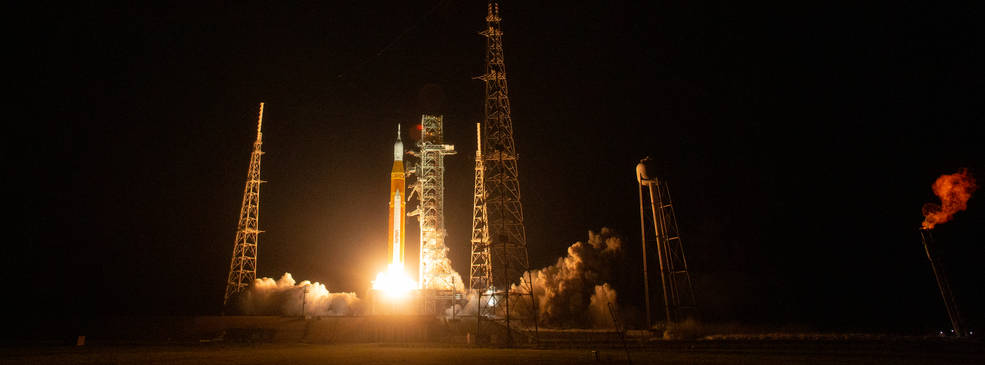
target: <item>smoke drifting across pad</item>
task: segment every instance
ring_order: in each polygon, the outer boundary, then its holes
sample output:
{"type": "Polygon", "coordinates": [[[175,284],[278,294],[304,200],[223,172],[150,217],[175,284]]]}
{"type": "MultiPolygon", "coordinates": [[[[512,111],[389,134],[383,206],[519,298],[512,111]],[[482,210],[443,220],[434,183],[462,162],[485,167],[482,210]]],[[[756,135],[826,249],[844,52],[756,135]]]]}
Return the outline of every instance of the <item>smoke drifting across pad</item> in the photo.
{"type": "MultiPolygon", "coordinates": [[[[543,325],[553,327],[586,328],[610,328],[614,326],[608,310],[609,303],[617,307],[617,292],[607,283],[613,279],[613,268],[620,262],[623,255],[621,238],[607,228],[603,228],[599,234],[589,231],[587,242],[576,242],[568,248],[566,256],[561,258],[553,265],[530,272],[537,304],[539,322],[543,325]]],[[[529,299],[520,299],[523,303],[519,303],[514,307],[520,310],[530,311],[529,299]]],[[[514,286],[512,290],[520,290],[519,286],[514,286]]],[[[527,275],[523,275],[523,281],[527,280],[527,275]]]]}
{"type": "Polygon", "coordinates": [[[345,316],[362,314],[362,307],[360,299],[353,293],[342,292],[338,293],[329,292],[323,284],[306,280],[297,283],[290,273],[285,273],[278,281],[268,277],[256,279],[254,284],[248,292],[238,297],[235,304],[238,314],[251,315],[275,315],[298,316],[302,315],[319,316],[345,316]]]}

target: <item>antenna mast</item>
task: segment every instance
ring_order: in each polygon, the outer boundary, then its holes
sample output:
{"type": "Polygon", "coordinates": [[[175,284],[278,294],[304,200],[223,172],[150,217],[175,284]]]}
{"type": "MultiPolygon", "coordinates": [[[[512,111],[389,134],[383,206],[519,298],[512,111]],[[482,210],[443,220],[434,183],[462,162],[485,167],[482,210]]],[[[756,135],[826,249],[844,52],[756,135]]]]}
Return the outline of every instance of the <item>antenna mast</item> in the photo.
{"type": "Polygon", "coordinates": [[[254,143],[247,176],[230,267],[223,303],[224,308],[229,305],[230,298],[247,289],[256,280],[258,235],[262,232],[258,228],[258,215],[260,184],[264,182],[260,180],[260,168],[262,137],[261,129],[264,103],[261,101],[257,125],[257,137],[254,143]]]}

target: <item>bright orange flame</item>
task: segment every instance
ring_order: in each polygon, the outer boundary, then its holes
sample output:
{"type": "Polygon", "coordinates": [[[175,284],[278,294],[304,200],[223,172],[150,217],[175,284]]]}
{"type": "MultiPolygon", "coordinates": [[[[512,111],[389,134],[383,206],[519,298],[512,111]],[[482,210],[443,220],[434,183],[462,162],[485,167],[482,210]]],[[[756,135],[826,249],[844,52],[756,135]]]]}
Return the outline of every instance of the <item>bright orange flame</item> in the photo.
{"type": "Polygon", "coordinates": [[[933,185],[933,191],[941,200],[941,204],[937,205],[932,203],[925,204],[923,208],[925,219],[922,224],[922,229],[933,229],[935,225],[949,221],[954,214],[960,211],[967,209],[967,202],[977,187],[975,180],[969,173],[966,168],[963,168],[956,173],[943,175],[938,178],[933,185]]]}
{"type": "Polygon", "coordinates": [[[381,291],[385,297],[392,298],[399,298],[406,297],[409,292],[417,288],[417,284],[404,273],[402,265],[398,264],[389,264],[387,270],[379,273],[374,281],[372,281],[372,289],[381,291]]]}

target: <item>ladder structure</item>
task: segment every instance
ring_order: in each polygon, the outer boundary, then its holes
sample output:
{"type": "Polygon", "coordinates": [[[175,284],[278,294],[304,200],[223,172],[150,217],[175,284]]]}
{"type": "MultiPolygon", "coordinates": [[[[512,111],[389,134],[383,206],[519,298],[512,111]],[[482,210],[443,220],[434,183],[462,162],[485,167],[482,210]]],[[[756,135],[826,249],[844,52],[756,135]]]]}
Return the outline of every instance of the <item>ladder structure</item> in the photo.
{"type": "Polygon", "coordinates": [[[264,103],[261,102],[257,125],[257,136],[253,146],[244,192],[231,261],[223,303],[224,308],[229,305],[230,299],[239,293],[245,291],[256,279],[258,240],[260,231],[258,227],[260,184],[264,182],[260,180],[260,161],[263,153],[261,149],[262,141],[262,132],[261,132],[264,103]]]}
{"type": "Polygon", "coordinates": [[[653,326],[649,290],[648,249],[655,249],[663,297],[663,307],[666,321],[663,326],[667,328],[689,319],[698,319],[698,310],[694,294],[693,284],[688,271],[687,263],[668,184],[655,176],[651,158],[647,157],[640,161],[636,169],[639,193],[642,242],[646,317],[647,323],[646,328],[653,326]]]}

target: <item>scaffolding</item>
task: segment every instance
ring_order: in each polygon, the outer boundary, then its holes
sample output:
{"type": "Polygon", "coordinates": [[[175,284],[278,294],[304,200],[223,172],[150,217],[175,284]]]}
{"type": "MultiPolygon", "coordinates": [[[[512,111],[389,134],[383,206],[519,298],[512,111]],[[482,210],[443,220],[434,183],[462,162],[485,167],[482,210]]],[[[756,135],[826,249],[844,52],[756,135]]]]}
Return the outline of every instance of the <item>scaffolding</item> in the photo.
{"type": "Polygon", "coordinates": [[[422,135],[417,145],[420,161],[416,168],[417,179],[412,193],[418,196],[419,205],[415,211],[408,213],[408,215],[417,216],[420,224],[420,232],[419,285],[422,290],[454,290],[460,283],[450,265],[447,255],[448,248],[445,243],[446,234],[444,218],[444,156],[455,154],[454,145],[444,144],[442,116],[423,115],[421,119],[422,135]]]}

